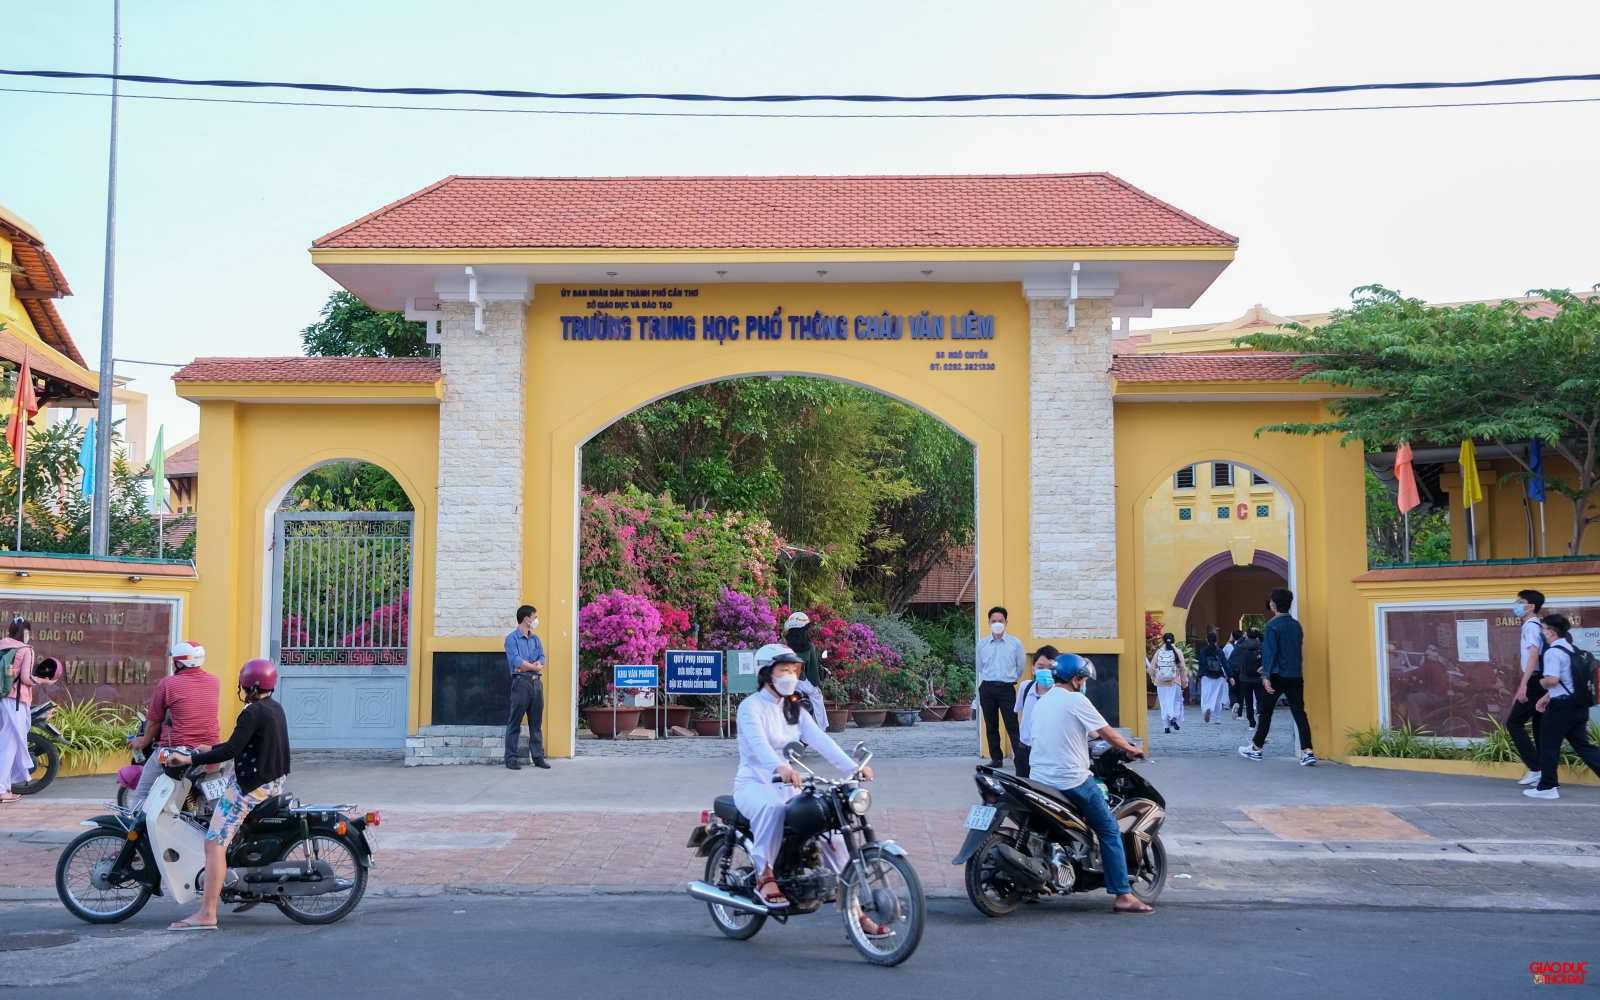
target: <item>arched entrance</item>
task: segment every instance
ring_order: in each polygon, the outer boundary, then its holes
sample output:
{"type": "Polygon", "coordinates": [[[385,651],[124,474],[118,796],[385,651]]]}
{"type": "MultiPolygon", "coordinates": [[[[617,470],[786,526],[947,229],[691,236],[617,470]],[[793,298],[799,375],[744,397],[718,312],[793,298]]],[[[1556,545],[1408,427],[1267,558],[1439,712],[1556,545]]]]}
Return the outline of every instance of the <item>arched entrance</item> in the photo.
{"type": "Polygon", "coordinates": [[[1174,601],[1188,609],[1184,634],[1191,642],[1203,643],[1209,631],[1215,631],[1223,643],[1234,629],[1242,630],[1266,614],[1264,607],[1271,589],[1287,586],[1287,563],[1277,559],[1256,565],[1236,566],[1231,564],[1213,573],[1196,588],[1186,605],[1174,601]]]}

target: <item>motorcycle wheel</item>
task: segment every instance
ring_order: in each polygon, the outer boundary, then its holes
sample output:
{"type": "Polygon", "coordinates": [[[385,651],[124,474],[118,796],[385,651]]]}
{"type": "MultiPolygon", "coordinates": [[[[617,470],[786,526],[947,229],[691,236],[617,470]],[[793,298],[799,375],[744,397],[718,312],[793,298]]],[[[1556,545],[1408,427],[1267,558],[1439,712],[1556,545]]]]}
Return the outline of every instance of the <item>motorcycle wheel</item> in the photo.
{"type": "Polygon", "coordinates": [[[1015,846],[1013,836],[996,830],[982,842],[974,855],[966,862],[965,880],[968,898],[980,912],[989,917],[1006,916],[1017,911],[1029,894],[1015,885],[1007,874],[997,868],[990,859],[993,849],[1002,845],[1015,846]]]}
{"type": "Polygon", "coordinates": [[[919,945],[925,922],[925,895],[918,876],[908,859],[878,846],[864,848],[862,853],[867,875],[865,886],[854,880],[842,884],[840,900],[846,935],[858,952],[870,963],[883,966],[898,965],[910,957],[919,945]],[[893,930],[893,935],[878,938],[868,937],[860,922],[863,914],[879,925],[893,930]]]}
{"type": "Polygon", "coordinates": [[[47,787],[59,773],[61,763],[59,750],[51,740],[38,732],[30,732],[28,736],[28,750],[33,764],[28,781],[13,784],[11,790],[16,793],[25,795],[35,793],[47,787]]]}
{"type": "Polygon", "coordinates": [[[1167,875],[1167,858],[1163,842],[1157,834],[1152,838],[1144,856],[1141,860],[1138,873],[1130,880],[1131,891],[1134,896],[1146,904],[1153,904],[1163,891],[1167,875]]]}
{"type": "Polygon", "coordinates": [[[287,896],[275,903],[286,917],[303,924],[328,924],[340,920],[353,910],[364,894],[369,873],[360,863],[353,849],[342,840],[324,836],[313,836],[310,840],[298,839],[292,842],[278,858],[280,862],[301,862],[315,859],[328,863],[335,877],[352,883],[350,889],[309,896],[287,896]]]}
{"type": "MultiPolygon", "coordinates": [[[[749,895],[756,875],[753,863],[741,844],[733,836],[724,836],[707,857],[704,880],[710,884],[734,894],[749,895]]],[[[714,903],[707,903],[713,922],[724,935],[734,940],[747,940],[753,936],[765,925],[766,915],[731,909],[714,903]]]]}
{"type": "Polygon", "coordinates": [[[125,809],[129,806],[134,791],[119,784],[115,801],[117,806],[125,809]]]}
{"type": "Polygon", "coordinates": [[[128,843],[125,836],[106,829],[97,829],[83,833],[69,844],[58,860],[55,879],[58,897],[73,916],[90,923],[101,924],[120,922],[136,914],[152,896],[152,889],[137,881],[114,887],[97,881],[97,877],[114,864],[128,843]]]}

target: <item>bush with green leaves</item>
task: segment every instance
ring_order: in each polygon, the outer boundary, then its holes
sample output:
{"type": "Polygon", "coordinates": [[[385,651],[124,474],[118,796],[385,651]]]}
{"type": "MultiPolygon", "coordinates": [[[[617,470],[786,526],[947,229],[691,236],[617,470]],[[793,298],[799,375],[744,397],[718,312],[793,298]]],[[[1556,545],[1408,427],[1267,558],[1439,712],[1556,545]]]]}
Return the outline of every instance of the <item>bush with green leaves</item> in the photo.
{"type": "Polygon", "coordinates": [[[903,661],[919,659],[928,655],[931,650],[930,644],[911,627],[900,613],[878,614],[859,607],[846,616],[847,621],[868,626],[879,641],[899,654],[903,661]]]}
{"type": "MultiPolygon", "coordinates": [[[[1463,743],[1438,737],[1426,728],[1413,727],[1410,722],[1402,722],[1398,728],[1385,729],[1377,724],[1365,730],[1347,729],[1351,756],[1383,758],[1469,761],[1480,764],[1521,763],[1504,723],[1486,716],[1493,728],[1485,737],[1463,743]]],[[[1564,744],[1560,763],[1576,771],[1586,770],[1586,764],[1571,751],[1571,747],[1564,744]]],[[[1591,721],[1588,726],[1591,740],[1600,742],[1600,724],[1591,721]]]]}
{"type": "Polygon", "coordinates": [[[96,767],[107,755],[126,748],[126,738],[135,726],[135,713],[127,706],[89,699],[58,703],[50,721],[64,737],[63,757],[70,766],[96,767]]]}

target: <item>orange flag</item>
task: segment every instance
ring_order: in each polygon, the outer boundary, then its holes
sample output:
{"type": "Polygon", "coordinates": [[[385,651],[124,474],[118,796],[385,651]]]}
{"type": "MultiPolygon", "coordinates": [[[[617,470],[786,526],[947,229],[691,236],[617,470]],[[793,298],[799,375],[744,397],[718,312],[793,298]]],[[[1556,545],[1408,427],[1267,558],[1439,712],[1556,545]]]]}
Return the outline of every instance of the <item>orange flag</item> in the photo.
{"type": "Polygon", "coordinates": [[[1402,443],[1396,454],[1395,473],[1398,483],[1398,505],[1401,512],[1405,513],[1419,506],[1420,502],[1413,469],[1413,453],[1409,443],[1402,443]]]}
{"type": "Polygon", "coordinates": [[[17,387],[12,404],[9,423],[6,432],[6,439],[13,452],[14,464],[19,468],[23,468],[26,443],[26,422],[38,413],[39,406],[32,382],[31,368],[25,354],[17,379],[17,387]]]}

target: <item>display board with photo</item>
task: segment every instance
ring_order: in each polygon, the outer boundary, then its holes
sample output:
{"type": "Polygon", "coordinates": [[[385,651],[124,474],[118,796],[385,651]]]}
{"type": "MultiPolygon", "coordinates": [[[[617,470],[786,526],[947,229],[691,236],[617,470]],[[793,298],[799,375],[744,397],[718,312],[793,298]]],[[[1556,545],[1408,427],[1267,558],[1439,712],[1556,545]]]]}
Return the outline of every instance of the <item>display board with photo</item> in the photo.
{"type": "Polygon", "coordinates": [[[147,705],[155,684],[167,673],[167,654],[176,639],[177,600],[128,600],[82,597],[36,598],[30,595],[0,595],[0,612],[7,623],[20,616],[33,624],[31,643],[39,659],[54,657],[63,665],[56,682],[45,689],[44,695],[57,702],[91,699],[136,707],[147,705]]]}

